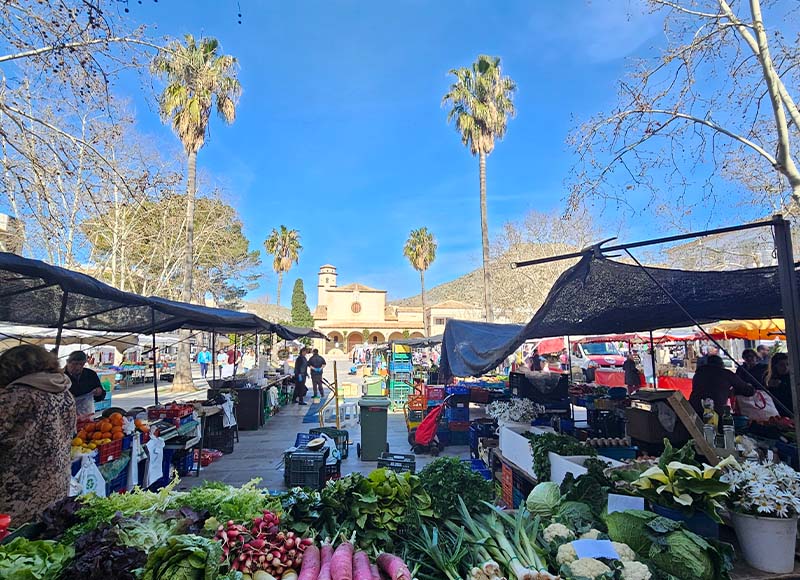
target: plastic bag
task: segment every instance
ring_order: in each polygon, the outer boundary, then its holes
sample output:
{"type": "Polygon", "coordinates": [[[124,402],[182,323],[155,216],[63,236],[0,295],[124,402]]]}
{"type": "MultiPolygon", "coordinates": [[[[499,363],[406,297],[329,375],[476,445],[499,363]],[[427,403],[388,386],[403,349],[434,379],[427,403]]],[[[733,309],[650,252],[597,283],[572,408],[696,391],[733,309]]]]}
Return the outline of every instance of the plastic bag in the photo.
{"type": "Polygon", "coordinates": [[[93,493],[99,497],[106,497],[106,482],[90,454],[82,457],[81,462],[81,466],[74,478],[76,480],[80,490],[79,495],[84,495],[93,493]]]}
{"type": "Polygon", "coordinates": [[[144,483],[144,487],[147,488],[163,478],[163,452],[165,445],[164,440],[152,435],[150,439],[145,445],[148,457],[145,474],[144,483]]]}
{"type": "Polygon", "coordinates": [[[128,466],[127,489],[130,490],[139,485],[139,476],[138,471],[139,457],[142,451],[140,442],[140,438],[138,434],[134,434],[132,438],[131,449],[131,459],[128,466]]]}
{"type": "Polygon", "coordinates": [[[747,416],[750,420],[757,421],[767,421],[772,417],[780,415],[771,396],[767,393],[761,390],[757,390],[754,395],[749,397],[743,396],[737,396],[736,399],[739,414],[747,416]]]}

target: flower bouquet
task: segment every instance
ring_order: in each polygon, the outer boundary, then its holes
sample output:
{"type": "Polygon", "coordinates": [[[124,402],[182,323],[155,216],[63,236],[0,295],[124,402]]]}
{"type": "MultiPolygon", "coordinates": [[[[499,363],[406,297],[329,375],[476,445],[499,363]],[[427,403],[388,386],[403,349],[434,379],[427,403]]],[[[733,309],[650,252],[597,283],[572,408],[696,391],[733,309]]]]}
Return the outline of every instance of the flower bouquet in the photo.
{"type": "Polygon", "coordinates": [[[514,398],[507,402],[501,401],[496,401],[490,404],[487,409],[487,415],[496,420],[501,424],[508,423],[525,423],[529,425],[531,421],[537,417],[539,413],[543,412],[543,408],[532,401],[528,399],[524,399],[514,398]]]}

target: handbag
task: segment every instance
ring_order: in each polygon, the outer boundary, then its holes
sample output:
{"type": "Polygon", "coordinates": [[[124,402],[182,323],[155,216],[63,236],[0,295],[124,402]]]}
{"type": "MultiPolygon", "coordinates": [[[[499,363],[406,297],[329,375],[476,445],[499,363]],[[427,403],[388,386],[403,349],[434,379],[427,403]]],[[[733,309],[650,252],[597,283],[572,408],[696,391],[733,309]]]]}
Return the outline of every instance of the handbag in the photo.
{"type": "Polygon", "coordinates": [[[750,420],[757,421],[767,421],[772,417],[780,415],[770,394],[762,390],[756,390],[755,394],[751,396],[736,396],[736,402],[739,414],[747,416],[750,420]]]}

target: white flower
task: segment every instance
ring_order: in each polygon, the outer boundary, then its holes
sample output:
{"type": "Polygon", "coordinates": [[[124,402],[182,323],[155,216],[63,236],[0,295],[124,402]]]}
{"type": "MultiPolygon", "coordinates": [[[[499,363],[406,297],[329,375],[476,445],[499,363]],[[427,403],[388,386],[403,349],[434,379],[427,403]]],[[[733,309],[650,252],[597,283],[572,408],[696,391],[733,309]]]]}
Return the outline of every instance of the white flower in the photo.
{"type": "Polygon", "coordinates": [[[737,465],[726,472],[726,480],[731,483],[730,497],[734,508],[745,513],[773,517],[790,517],[800,513],[800,474],[786,464],[761,464],[748,461],[741,465],[737,465]]]}

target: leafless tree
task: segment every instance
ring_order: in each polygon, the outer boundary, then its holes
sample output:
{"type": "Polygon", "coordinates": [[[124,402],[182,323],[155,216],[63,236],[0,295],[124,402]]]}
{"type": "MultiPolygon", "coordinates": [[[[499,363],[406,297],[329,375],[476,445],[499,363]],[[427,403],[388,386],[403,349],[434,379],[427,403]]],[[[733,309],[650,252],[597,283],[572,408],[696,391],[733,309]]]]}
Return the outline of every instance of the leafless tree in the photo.
{"type": "Polygon", "coordinates": [[[800,73],[800,53],[796,32],[789,24],[797,16],[798,3],[778,0],[646,0],[653,13],[663,16],[667,47],[655,56],[635,61],[629,75],[618,83],[619,102],[611,111],[592,118],[572,133],[568,140],[580,157],[570,181],[570,206],[577,207],[590,197],[630,208],[643,204],[649,207],[665,204],[691,212],[699,202],[710,209],[741,209],[742,204],[756,204],[756,215],[768,212],[771,207],[793,211],[800,205],[800,171],[797,166],[800,113],[795,100],[800,73]],[[748,189],[748,194],[720,190],[721,178],[732,180],[748,189]]]}

